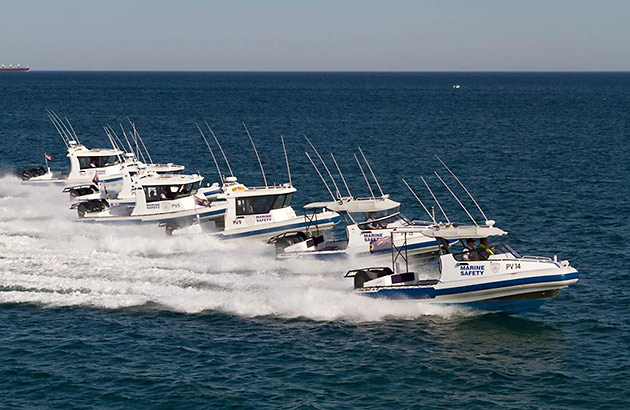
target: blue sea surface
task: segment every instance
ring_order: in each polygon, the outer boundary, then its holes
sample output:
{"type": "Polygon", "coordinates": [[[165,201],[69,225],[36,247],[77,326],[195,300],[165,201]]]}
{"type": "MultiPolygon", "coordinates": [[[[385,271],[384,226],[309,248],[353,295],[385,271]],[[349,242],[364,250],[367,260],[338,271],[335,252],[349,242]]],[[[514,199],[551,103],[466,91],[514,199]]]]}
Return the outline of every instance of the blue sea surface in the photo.
{"type": "Polygon", "coordinates": [[[0,74],[0,408],[468,408],[627,408],[630,397],[630,201],[630,73],[239,73],[40,72],[0,74]],[[521,253],[568,259],[580,272],[580,281],[538,310],[516,315],[486,314],[466,308],[369,299],[353,293],[352,281],[342,276],[357,263],[278,261],[264,244],[218,242],[201,236],[167,238],[162,230],[79,224],[56,188],[21,186],[15,170],[43,163],[44,152],[55,156],[51,168],[67,169],[64,145],[44,113],[47,106],[68,117],[82,142],[91,148],[108,145],[102,126],[134,121],[155,161],[183,163],[189,172],[200,172],[209,183],[217,180],[216,170],[194,124],[208,121],[221,141],[237,177],[248,185],[262,185],[262,177],[242,123],[248,125],[271,183],[288,181],[279,135],[285,138],[297,192],[293,203],[297,211],[307,202],[327,199],[327,191],[305,156],[307,135],[326,157],[333,151],[356,197],[369,193],[352,155],[362,146],[385,192],[402,203],[402,211],[411,218],[427,219],[400,179],[405,177],[430,204],[419,176],[427,176],[453,222],[468,223],[467,216],[433,176],[434,170],[446,175],[434,155],[439,155],[457,173],[497,225],[511,234],[504,240],[521,253]]]}

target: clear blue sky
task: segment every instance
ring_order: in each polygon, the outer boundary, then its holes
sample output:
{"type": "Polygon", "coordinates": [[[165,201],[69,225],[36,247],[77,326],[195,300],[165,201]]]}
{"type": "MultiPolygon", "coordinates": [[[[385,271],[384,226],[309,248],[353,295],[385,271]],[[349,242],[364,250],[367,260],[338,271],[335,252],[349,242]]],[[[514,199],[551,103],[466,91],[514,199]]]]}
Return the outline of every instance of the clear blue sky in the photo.
{"type": "Polygon", "coordinates": [[[305,1],[295,0],[240,1],[160,0],[0,0],[0,64],[19,63],[39,69],[96,70],[327,70],[389,71],[586,70],[630,70],[630,0],[575,1],[501,0],[418,1],[330,0],[305,1]]]}

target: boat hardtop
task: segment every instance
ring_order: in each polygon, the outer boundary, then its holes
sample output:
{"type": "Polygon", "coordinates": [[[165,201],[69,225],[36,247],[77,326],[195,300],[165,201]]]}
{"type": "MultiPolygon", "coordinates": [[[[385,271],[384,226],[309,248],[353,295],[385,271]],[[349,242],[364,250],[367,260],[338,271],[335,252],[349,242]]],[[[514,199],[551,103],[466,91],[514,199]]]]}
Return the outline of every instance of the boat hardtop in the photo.
{"type": "MultiPolygon", "coordinates": [[[[146,147],[134,127],[134,136],[136,143],[136,148],[144,160],[145,156],[139,147],[138,140],[142,145],[150,162],[146,164],[139,160],[128,141],[130,151],[120,149],[121,145],[120,141],[111,127],[105,127],[106,133],[111,144],[112,148],[88,148],[82,144],[67,117],[63,121],[52,109],[47,109],[47,113],[67,149],[66,155],[70,163],[70,171],[66,174],[51,171],[48,162],[53,158],[45,153],[46,168],[42,167],[28,169],[22,172],[22,180],[27,183],[62,184],[68,187],[77,186],[92,182],[107,184],[107,191],[113,194],[118,193],[121,189],[123,174],[126,167],[135,167],[139,170],[145,168],[160,173],[181,173],[185,166],[171,163],[163,164],[154,164],[146,147]]],[[[134,170],[129,170],[133,174],[134,170]]]]}
{"type": "Polygon", "coordinates": [[[193,223],[222,217],[225,212],[225,205],[211,203],[196,192],[204,178],[200,175],[168,174],[159,174],[153,171],[138,174],[135,180],[136,187],[133,191],[135,202],[128,203],[102,199],[83,202],[78,205],[77,209],[80,219],[85,220],[107,222],[141,222],[161,224],[167,224],[167,230],[189,225],[193,223]]]}
{"type": "MultiPolygon", "coordinates": [[[[300,232],[304,236],[312,231],[318,234],[333,226],[340,220],[339,214],[331,211],[315,212],[313,217],[309,215],[298,215],[291,206],[292,196],[298,190],[290,183],[274,185],[249,187],[239,182],[235,176],[225,177],[220,193],[215,194],[211,204],[222,204],[225,208],[225,215],[222,223],[212,222],[213,226],[201,226],[202,231],[208,231],[224,239],[251,238],[267,240],[271,237],[295,231],[300,232]]],[[[216,187],[212,186],[202,189],[207,198],[210,193],[215,192],[216,187]]]]}
{"type": "Polygon", "coordinates": [[[364,213],[379,212],[397,209],[400,207],[401,203],[389,199],[389,195],[384,195],[380,197],[358,198],[347,197],[341,198],[337,201],[315,202],[304,205],[304,209],[325,208],[340,213],[364,213]]]}
{"type": "MultiPolygon", "coordinates": [[[[428,237],[434,238],[453,239],[459,240],[472,238],[477,239],[486,238],[494,236],[506,236],[508,233],[494,226],[495,221],[487,220],[485,226],[474,225],[466,226],[455,226],[451,224],[433,224],[426,229],[422,230],[422,234],[428,237]]],[[[408,231],[408,229],[404,227],[397,230],[400,234],[408,231]]]]}
{"type": "Polygon", "coordinates": [[[321,202],[316,202],[305,205],[304,209],[316,209],[321,208],[339,213],[346,221],[345,233],[347,239],[339,240],[330,239],[323,236],[312,239],[306,238],[301,241],[293,240],[284,247],[276,246],[278,258],[308,257],[323,258],[357,256],[367,256],[386,255],[389,251],[392,230],[404,227],[417,232],[414,238],[412,233],[406,244],[413,255],[429,254],[434,253],[438,250],[439,242],[435,240],[419,234],[419,230],[428,228],[432,226],[432,222],[411,221],[399,212],[400,203],[389,198],[389,194],[380,197],[360,198],[347,197],[341,198],[337,201],[321,202]]]}
{"type": "Polygon", "coordinates": [[[178,186],[188,184],[192,184],[201,182],[204,178],[200,175],[196,174],[191,175],[185,174],[164,174],[152,173],[142,177],[138,181],[139,184],[144,187],[151,185],[160,186],[178,186]]]}

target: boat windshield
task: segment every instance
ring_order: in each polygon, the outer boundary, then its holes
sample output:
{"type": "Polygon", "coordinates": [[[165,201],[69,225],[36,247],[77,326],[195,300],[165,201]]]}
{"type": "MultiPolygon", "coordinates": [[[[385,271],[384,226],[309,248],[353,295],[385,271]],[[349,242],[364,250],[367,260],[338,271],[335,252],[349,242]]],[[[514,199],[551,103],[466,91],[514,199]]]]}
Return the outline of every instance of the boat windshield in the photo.
{"type": "Polygon", "coordinates": [[[494,260],[503,259],[516,259],[521,258],[521,255],[516,252],[508,244],[500,244],[495,246],[491,246],[492,252],[491,254],[477,248],[472,250],[464,249],[463,251],[455,252],[453,254],[454,259],[458,261],[477,261],[490,259],[494,260]]]}
{"type": "Polygon", "coordinates": [[[195,194],[199,187],[199,182],[180,185],[147,186],[143,186],[146,198],[146,202],[152,202],[168,200],[173,200],[195,194]]]}
{"type": "Polygon", "coordinates": [[[399,208],[392,208],[394,209],[389,209],[381,211],[359,212],[349,212],[348,214],[351,218],[353,220],[359,223],[367,222],[368,221],[380,219],[391,215],[399,213],[399,208]]]}
{"type": "Polygon", "coordinates": [[[378,213],[369,213],[371,217],[358,224],[359,229],[365,230],[384,229],[393,224],[398,222],[400,225],[404,225],[409,224],[409,220],[398,212],[392,214],[389,210],[384,215],[380,216],[376,215],[378,213]]]}
{"type": "Polygon", "coordinates": [[[109,156],[86,156],[78,157],[80,169],[101,168],[113,165],[119,164],[120,162],[118,156],[114,155],[109,156]]]}
{"type": "Polygon", "coordinates": [[[236,215],[246,215],[265,214],[270,212],[271,210],[284,208],[290,206],[293,193],[287,193],[289,194],[269,195],[250,197],[236,198],[236,215]]]}

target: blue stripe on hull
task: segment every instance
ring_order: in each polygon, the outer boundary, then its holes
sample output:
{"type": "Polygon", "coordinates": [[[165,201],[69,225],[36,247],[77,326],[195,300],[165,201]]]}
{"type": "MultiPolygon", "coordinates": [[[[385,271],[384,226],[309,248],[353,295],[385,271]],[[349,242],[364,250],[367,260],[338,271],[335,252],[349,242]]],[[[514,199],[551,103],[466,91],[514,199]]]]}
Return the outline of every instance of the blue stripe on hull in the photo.
{"type": "MultiPolygon", "coordinates": [[[[188,215],[186,216],[175,216],[170,218],[149,220],[133,219],[124,220],[124,219],[91,218],[79,218],[78,221],[83,222],[113,223],[116,224],[156,224],[173,221],[182,220],[188,219],[193,221],[193,222],[197,220],[197,215],[188,215]]],[[[200,219],[205,219],[211,216],[219,215],[225,213],[225,210],[217,210],[205,213],[199,212],[198,214],[200,219]]]]}
{"type": "MultiPolygon", "coordinates": [[[[314,224],[310,221],[308,222],[303,222],[290,225],[286,225],[268,228],[260,229],[252,231],[230,234],[221,233],[221,237],[224,239],[240,238],[259,235],[276,232],[283,231],[289,231],[293,229],[306,227],[314,224]]],[[[315,221],[317,225],[332,223],[335,224],[340,221],[340,217],[328,218],[330,219],[319,220],[315,221]]]]}
{"type": "MultiPolygon", "coordinates": [[[[533,277],[499,281],[499,282],[486,283],[448,288],[437,289],[432,286],[420,286],[412,288],[401,289],[391,288],[382,288],[375,292],[365,292],[364,295],[376,298],[401,299],[416,299],[421,300],[434,299],[438,296],[461,294],[485,290],[506,288],[514,286],[530,284],[561,282],[579,278],[578,272],[574,273],[550,275],[539,277],[533,277]]],[[[462,302],[461,304],[485,310],[518,311],[530,309],[538,307],[544,303],[545,299],[531,299],[529,300],[501,301],[490,301],[462,302]]],[[[445,304],[460,304],[456,302],[445,302],[445,304]]]]}
{"type": "Polygon", "coordinates": [[[111,179],[100,179],[99,177],[100,182],[107,183],[115,182],[117,181],[121,181],[123,179],[122,176],[120,177],[115,177],[111,179]]]}

